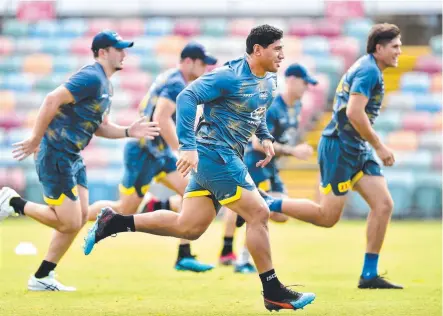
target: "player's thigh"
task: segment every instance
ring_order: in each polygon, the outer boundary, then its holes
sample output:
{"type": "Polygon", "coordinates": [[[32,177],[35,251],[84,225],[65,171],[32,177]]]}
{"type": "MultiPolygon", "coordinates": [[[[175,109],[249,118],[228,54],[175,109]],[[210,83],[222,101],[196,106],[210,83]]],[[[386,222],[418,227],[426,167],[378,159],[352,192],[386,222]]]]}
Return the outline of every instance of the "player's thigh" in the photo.
{"type": "Polygon", "coordinates": [[[184,178],[178,171],[174,171],[164,175],[159,181],[161,183],[178,194],[182,196],[183,196],[185,191],[188,184],[188,177],[184,178]]]}
{"type": "Polygon", "coordinates": [[[269,220],[269,209],[266,203],[260,195],[257,189],[251,190],[241,188],[241,194],[238,199],[232,202],[225,204],[224,205],[244,218],[246,222],[261,221],[261,222],[269,220]]]}
{"type": "Polygon", "coordinates": [[[125,194],[120,192],[120,212],[127,215],[131,214],[135,214],[139,206],[143,199],[137,192],[133,192],[129,194],[125,194]]]}
{"type": "Polygon", "coordinates": [[[206,231],[209,226],[216,216],[217,212],[212,199],[208,196],[197,196],[193,197],[188,197],[183,199],[181,211],[179,217],[179,225],[185,229],[188,232],[196,239],[197,238],[206,231]]]}
{"type": "Polygon", "coordinates": [[[364,174],[360,179],[354,186],[354,188],[364,199],[368,204],[372,210],[379,210],[389,212],[391,212],[393,208],[393,201],[387,185],[386,179],[382,176],[376,176],[364,174]]]}

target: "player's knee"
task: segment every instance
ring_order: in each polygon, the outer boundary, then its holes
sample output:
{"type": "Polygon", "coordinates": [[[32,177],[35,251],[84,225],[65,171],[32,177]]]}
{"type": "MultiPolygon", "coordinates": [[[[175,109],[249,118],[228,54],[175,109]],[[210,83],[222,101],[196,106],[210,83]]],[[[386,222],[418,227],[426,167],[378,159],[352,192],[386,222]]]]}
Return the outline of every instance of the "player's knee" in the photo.
{"type": "Polygon", "coordinates": [[[58,227],[58,231],[62,233],[67,234],[76,233],[80,231],[83,226],[81,221],[75,221],[68,223],[64,223],[58,227]]]}
{"type": "Polygon", "coordinates": [[[289,217],[286,215],[281,213],[271,212],[270,213],[270,219],[275,222],[279,223],[283,223],[288,221],[289,217]]]}
{"type": "Polygon", "coordinates": [[[340,218],[338,217],[327,217],[322,221],[321,226],[325,228],[331,228],[335,226],[338,222],[340,218]]]}
{"type": "Polygon", "coordinates": [[[262,203],[260,205],[254,208],[251,208],[251,213],[248,219],[244,218],[248,224],[267,224],[269,220],[270,214],[269,208],[268,208],[266,204],[262,203]]]}
{"type": "Polygon", "coordinates": [[[379,200],[376,207],[375,206],[375,210],[379,216],[388,217],[390,217],[392,214],[394,206],[394,203],[391,197],[388,196],[379,200]]]}
{"type": "Polygon", "coordinates": [[[204,229],[202,229],[199,227],[194,227],[186,229],[183,233],[183,238],[189,240],[195,240],[199,239],[204,232],[204,229]]]}

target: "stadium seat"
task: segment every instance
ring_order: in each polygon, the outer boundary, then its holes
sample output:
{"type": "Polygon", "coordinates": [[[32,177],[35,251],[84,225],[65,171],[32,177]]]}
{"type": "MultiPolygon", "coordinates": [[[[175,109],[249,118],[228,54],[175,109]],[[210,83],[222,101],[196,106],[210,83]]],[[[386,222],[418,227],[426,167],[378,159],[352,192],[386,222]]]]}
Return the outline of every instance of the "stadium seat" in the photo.
{"type": "Polygon", "coordinates": [[[427,73],[421,72],[409,72],[405,73],[401,76],[400,83],[401,90],[404,92],[421,93],[425,93],[429,92],[430,88],[430,77],[427,73]]]}
{"type": "Polygon", "coordinates": [[[436,35],[431,38],[429,43],[431,47],[432,51],[433,54],[439,56],[443,55],[442,54],[442,35],[436,35]]]}
{"type": "Polygon", "coordinates": [[[6,19],[3,21],[2,30],[3,34],[9,36],[16,38],[17,37],[24,37],[28,35],[28,31],[30,27],[29,23],[25,21],[20,21],[16,19],[6,19]]]}
{"type": "Polygon", "coordinates": [[[437,73],[432,75],[431,84],[431,92],[442,92],[442,73],[437,73]]]}
{"type": "Polygon", "coordinates": [[[118,200],[118,185],[121,181],[122,173],[118,170],[114,170],[107,168],[103,169],[95,169],[88,172],[88,185],[90,190],[89,196],[90,204],[96,201],[101,200],[118,200]]]}
{"type": "Polygon", "coordinates": [[[145,26],[143,20],[135,18],[131,19],[120,19],[115,27],[117,32],[123,37],[128,40],[132,41],[134,37],[143,35],[145,30],[145,26]]]}
{"type": "Polygon", "coordinates": [[[180,36],[168,36],[160,39],[157,44],[155,50],[158,55],[161,56],[165,54],[170,54],[174,55],[179,56],[179,55],[184,47],[187,43],[186,39],[180,36]]]}
{"type": "Polygon", "coordinates": [[[89,27],[87,33],[88,35],[93,37],[94,36],[98,33],[104,30],[113,30],[116,26],[115,20],[109,19],[99,18],[97,19],[93,19],[86,22],[88,20],[84,21],[89,24],[89,27]]]}
{"type": "Polygon", "coordinates": [[[405,130],[419,132],[428,130],[432,128],[432,126],[430,123],[432,120],[431,114],[426,112],[410,112],[405,114],[404,114],[403,118],[402,127],[405,130]]]}
{"type": "Polygon", "coordinates": [[[383,103],[383,107],[385,107],[388,109],[395,109],[403,111],[409,111],[415,109],[415,102],[414,95],[411,93],[397,92],[389,92],[385,97],[383,103]]]}
{"type": "Polygon", "coordinates": [[[61,30],[59,36],[64,37],[68,37],[72,38],[85,36],[88,29],[87,21],[83,19],[75,18],[69,18],[60,21],[59,24],[61,28],[61,30]]]}
{"type": "Polygon", "coordinates": [[[122,71],[123,72],[139,72],[141,68],[141,58],[142,60],[143,56],[141,56],[133,54],[128,54],[125,58],[124,63],[124,67],[122,71]]]}
{"type": "Polygon", "coordinates": [[[374,23],[372,20],[364,18],[352,18],[347,20],[344,24],[343,28],[343,32],[342,34],[346,36],[353,37],[361,41],[366,41],[368,35],[371,28],[374,23]]]}
{"type": "Polygon", "coordinates": [[[429,149],[440,152],[442,148],[442,137],[441,132],[427,132],[419,134],[419,147],[425,149],[429,149]]]}
{"type": "Polygon", "coordinates": [[[44,38],[47,40],[52,40],[49,38],[53,38],[59,35],[61,28],[57,20],[41,20],[43,21],[39,21],[30,27],[28,31],[28,35],[34,37],[40,38],[44,38]]]}
{"type": "Polygon", "coordinates": [[[120,84],[121,88],[125,90],[146,92],[152,81],[152,79],[148,74],[141,72],[134,72],[128,73],[122,72],[120,77],[121,82],[120,84]]]}
{"type": "Polygon", "coordinates": [[[239,36],[247,36],[251,30],[252,28],[256,26],[255,21],[254,19],[248,19],[244,18],[246,19],[234,19],[230,21],[229,26],[229,31],[230,35],[239,36]]]}
{"type": "Polygon", "coordinates": [[[2,115],[6,113],[10,113],[15,110],[16,103],[16,99],[15,95],[12,91],[6,90],[0,90],[0,113],[2,113],[2,115]]]}
{"type": "Polygon", "coordinates": [[[129,54],[133,55],[131,54],[141,55],[142,59],[148,59],[153,57],[157,43],[160,39],[160,37],[148,37],[142,36],[144,37],[138,37],[133,39],[135,43],[135,45],[130,49],[129,54]]]}
{"type": "Polygon", "coordinates": [[[316,35],[316,31],[315,24],[314,20],[310,19],[294,19],[289,21],[289,25],[287,33],[288,35],[295,36],[299,37],[314,36],[316,35]]]}
{"type": "Polygon", "coordinates": [[[160,61],[157,56],[154,55],[152,56],[142,58],[141,63],[141,69],[142,71],[146,71],[150,73],[154,76],[159,73],[162,69],[162,65],[161,65],[160,61]]]}
{"type": "Polygon", "coordinates": [[[432,169],[433,157],[432,153],[429,151],[421,149],[417,151],[395,151],[395,158],[396,160],[393,169],[402,170],[413,170],[417,172],[426,171],[432,169]]]}
{"type": "Polygon", "coordinates": [[[37,116],[39,111],[38,109],[34,109],[26,112],[28,113],[27,114],[25,119],[22,125],[25,128],[29,129],[33,128],[36,121],[37,116]]]}
{"type": "Polygon", "coordinates": [[[18,38],[15,42],[15,53],[23,54],[27,54],[38,53],[42,51],[43,43],[44,42],[37,38],[18,38]]]}
{"type": "Polygon", "coordinates": [[[22,125],[22,121],[20,117],[14,112],[10,113],[2,114],[0,117],[0,128],[6,129],[7,130],[19,127],[22,125]]]}
{"type": "Polygon", "coordinates": [[[9,55],[14,51],[14,43],[13,39],[8,37],[0,36],[0,56],[4,56],[9,55]]]}
{"type": "Polygon", "coordinates": [[[394,202],[394,207],[393,218],[401,218],[411,213],[413,205],[413,195],[415,188],[415,183],[413,175],[411,172],[407,171],[399,172],[401,171],[386,171],[385,175],[392,198],[394,202]]]}
{"type": "Polygon", "coordinates": [[[213,37],[219,37],[224,36],[227,34],[228,28],[228,23],[226,19],[218,18],[208,18],[203,20],[201,26],[201,30],[200,30],[202,35],[213,37]]]}
{"type": "Polygon", "coordinates": [[[39,91],[34,89],[30,92],[26,92],[16,93],[16,109],[19,110],[17,109],[28,111],[34,109],[38,109],[41,105],[47,93],[49,93],[53,88],[49,89],[45,90],[47,91],[39,91]]]}
{"type": "Polygon", "coordinates": [[[63,38],[59,38],[56,40],[48,40],[42,41],[42,45],[41,52],[50,54],[55,55],[59,55],[66,56],[70,50],[72,45],[72,40],[68,38],[67,39],[63,38]]]}
{"type": "Polygon", "coordinates": [[[443,72],[442,71],[442,67],[441,56],[428,55],[426,56],[419,56],[416,63],[415,70],[432,74],[439,73],[443,72]]]}
{"type": "MultiPolygon", "coordinates": [[[[134,97],[132,93],[125,91],[119,91],[119,93],[117,93],[113,96],[112,101],[112,108],[111,113],[116,109],[125,109],[129,108],[133,105],[134,101],[134,97]]],[[[146,87],[146,92],[148,88],[149,87],[146,87]]]]}
{"type": "Polygon", "coordinates": [[[117,124],[129,126],[135,120],[140,117],[138,111],[135,109],[123,109],[114,112],[113,116],[117,124]]]}
{"type": "Polygon", "coordinates": [[[174,26],[173,20],[170,18],[148,18],[145,24],[145,34],[153,36],[163,36],[172,34],[172,33],[174,26]]]}
{"type": "Polygon", "coordinates": [[[416,111],[423,111],[432,113],[439,112],[442,110],[442,94],[440,93],[436,93],[432,94],[419,94],[415,95],[416,107],[415,106],[416,111]]]}
{"type": "Polygon", "coordinates": [[[330,50],[329,43],[328,39],[326,37],[316,36],[308,36],[301,39],[302,51],[302,53],[306,55],[312,55],[316,57],[329,57],[330,50]]]}
{"type": "Polygon", "coordinates": [[[408,131],[398,130],[400,131],[395,131],[387,135],[386,142],[387,140],[387,145],[391,148],[395,150],[404,150],[415,151],[418,147],[418,138],[415,132],[413,131],[408,131]]]}
{"type": "Polygon", "coordinates": [[[27,92],[31,91],[34,83],[34,78],[33,76],[29,74],[19,73],[11,73],[13,74],[6,75],[2,77],[2,82],[0,82],[0,85],[1,83],[0,89],[12,90],[16,91],[27,92]]]}
{"type": "Polygon", "coordinates": [[[74,39],[72,44],[71,51],[73,54],[85,56],[88,55],[88,56],[92,56],[91,48],[92,38],[93,37],[87,38],[78,38],[74,39]]]}
{"type": "Polygon", "coordinates": [[[44,75],[50,74],[52,71],[52,56],[45,54],[35,54],[33,55],[25,56],[23,68],[23,72],[28,73],[44,75]]]}
{"type": "Polygon", "coordinates": [[[434,171],[430,173],[416,173],[416,189],[414,193],[415,207],[420,216],[424,216],[429,218],[434,217],[441,215],[442,201],[442,179],[440,174],[436,175],[434,171]]]}
{"type": "MultiPolygon", "coordinates": [[[[63,56],[54,56],[53,61],[53,72],[56,74],[61,74],[72,73],[79,69],[81,67],[79,63],[79,58],[76,56],[69,55],[65,56],[61,55],[63,56]]],[[[60,82],[57,83],[60,84],[60,82]]]]}
{"type": "Polygon", "coordinates": [[[349,37],[336,37],[329,40],[330,51],[332,55],[338,56],[342,56],[345,64],[344,67],[347,69],[354,63],[358,56],[359,52],[359,42],[355,38],[349,37]]]}
{"type": "Polygon", "coordinates": [[[186,37],[195,36],[199,34],[200,32],[200,21],[196,19],[180,19],[176,21],[173,32],[177,35],[186,37]]]}
{"type": "Polygon", "coordinates": [[[43,189],[39,181],[38,176],[35,170],[35,168],[28,168],[25,173],[26,183],[25,194],[26,198],[36,203],[44,203],[43,196],[43,189]]]}
{"type": "Polygon", "coordinates": [[[402,121],[402,113],[399,111],[392,110],[388,110],[383,112],[382,112],[376,120],[374,124],[374,129],[375,127],[376,131],[391,132],[400,129],[402,121]]]}
{"type": "Polygon", "coordinates": [[[315,34],[321,36],[323,36],[329,38],[335,38],[341,35],[342,33],[342,23],[336,20],[332,19],[319,19],[314,22],[315,28],[315,34]]]}
{"type": "Polygon", "coordinates": [[[295,58],[302,54],[302,44],[301,39],[295,36],[294,36],[289,35],[285,36],[285,45],[284,47],[285,57],[284,61],[286,61],[290,63],[296,62],[295,58]]]}
{"type": "Polygon", "coordinates": [[[93,147],[89,148],[89,146],[82,152],[82,156],[84,160],[84,162],[87,168],[102,168],[107,166],[108,153],[105,150],[101,148],[95,148],[93,147]]]}
{"type": "Polygon", "coordinates": [[[441,153],[438,153],[433,155],[432,168],[435,170],[441,171],[442,167],[443,158],[441,153]]]}
{"type": "Polygon", "coordinates": [[[433,117],[432,125],[432,129],[435,131],[441,131],[442,129],[442,113],[440,112],[438,113],[436,113],[433,117]]]}
{"type": "MultiPolygon", "coordinates": [[[[2,56],[4,57],[0,57],[0,73],[7,74],[21,72],[23,65],[23,57],[21,56],[2,56]]],[[[1,75],[0,78],[1,80],[1,75]]]]}

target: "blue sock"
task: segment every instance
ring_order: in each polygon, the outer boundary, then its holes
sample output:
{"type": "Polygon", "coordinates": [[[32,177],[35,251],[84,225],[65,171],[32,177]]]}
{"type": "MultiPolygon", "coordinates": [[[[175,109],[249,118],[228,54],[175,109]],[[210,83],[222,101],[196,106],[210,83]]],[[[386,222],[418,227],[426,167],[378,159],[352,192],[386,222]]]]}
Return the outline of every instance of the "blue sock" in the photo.
{"type": "Polygon", "coordinates": [[[378,275],[378,271],[377,271],[379,255],[378,254],[370,253],[366,253],[365,256],[362,274],[361,276],[365,279],[370,279],[375,277],[378,275]]]}
{"type": "Polygon", "coordinates": [[[275,212],[280,213],[282,212],[282,201],[284,201],[280,198],[274,198],[269,196],[265,198],[265,202],[266,201],[271,212],[275,212]]]}

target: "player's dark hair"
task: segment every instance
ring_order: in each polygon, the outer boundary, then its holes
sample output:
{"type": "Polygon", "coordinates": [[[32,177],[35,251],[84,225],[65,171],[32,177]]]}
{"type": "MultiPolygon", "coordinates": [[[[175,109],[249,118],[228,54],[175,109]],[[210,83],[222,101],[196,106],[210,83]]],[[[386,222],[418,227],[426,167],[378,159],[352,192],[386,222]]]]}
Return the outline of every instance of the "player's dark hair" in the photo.
{"type": "Polygon", "coordinates": [[[384,46],[394,39],[400,35],[400,29],[394,24],[383,23],[381,24],[376,24],[372,27],[368,36],[367,45],[367,54],[376,52],[376,45],[379,44],[384,46]]]}
{"type": "Polygon", "coordinates": [[[95,49],[91,48],[91,49],[93,53],[93,57],[96,58],[100,57],[99,56],[99,50],[102,49],[108,50],[109,49],[108,47],[106,48],[95,49]]]}
{"type": "Polygon", "coordinates": [[[279,40],[283,37],[283,31],[275,27],[266,24],[255,27],[251,30],[246,40],[246,52],[250,55],[253,51],[253,47],[257,44],[265,48],[266,48],[273,43],[279,40]]]}

